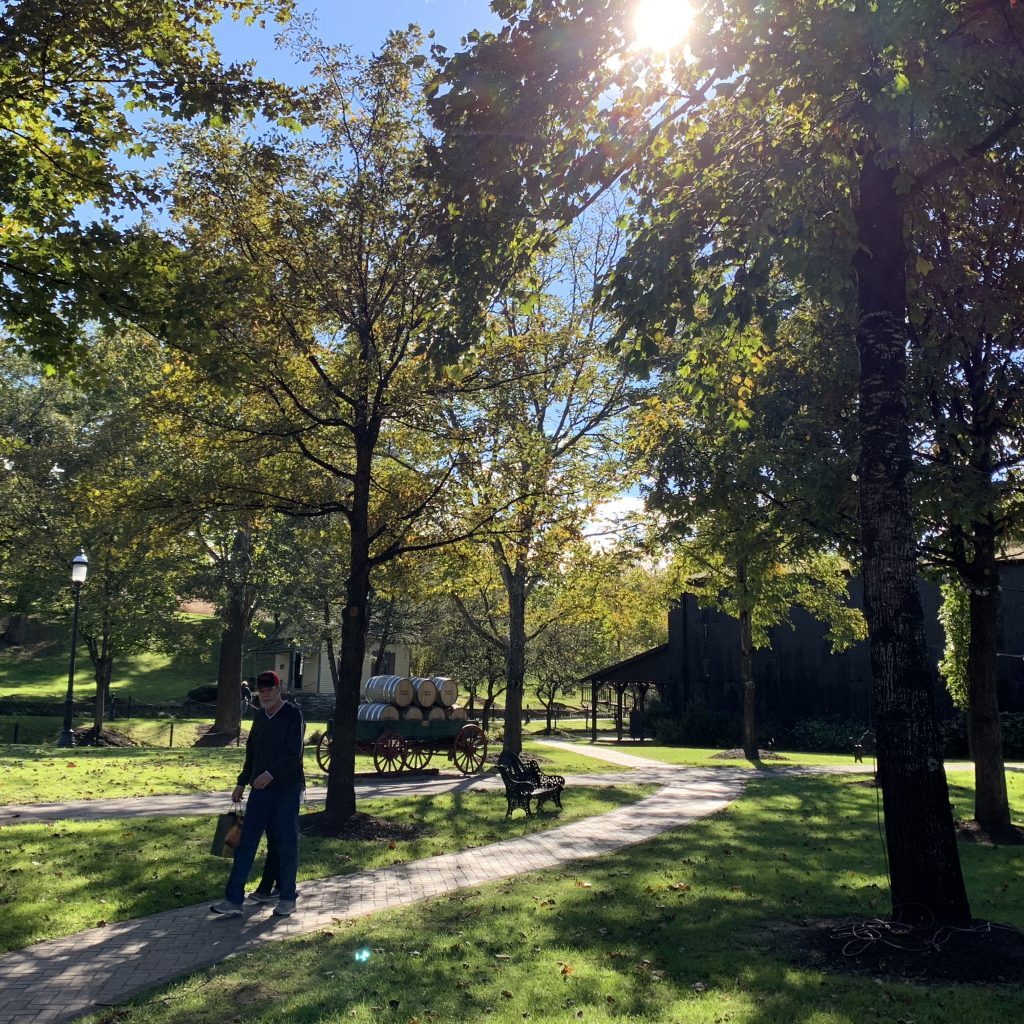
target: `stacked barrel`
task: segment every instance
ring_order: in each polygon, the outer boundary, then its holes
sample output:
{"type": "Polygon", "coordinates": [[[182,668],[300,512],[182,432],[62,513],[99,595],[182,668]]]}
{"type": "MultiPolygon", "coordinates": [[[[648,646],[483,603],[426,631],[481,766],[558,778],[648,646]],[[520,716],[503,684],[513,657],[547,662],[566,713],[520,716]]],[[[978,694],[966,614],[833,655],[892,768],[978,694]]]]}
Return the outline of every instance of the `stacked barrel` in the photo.
{"type": "Polygon", "coordinates": [[[466,720],[466,710],[457,706],[458,692],[457,686],[450,678],[439,676],[409,678],[395,675],[376,675],[366,680],[361,689],[357,718],[366,721],[411,721],[466,720]]]}

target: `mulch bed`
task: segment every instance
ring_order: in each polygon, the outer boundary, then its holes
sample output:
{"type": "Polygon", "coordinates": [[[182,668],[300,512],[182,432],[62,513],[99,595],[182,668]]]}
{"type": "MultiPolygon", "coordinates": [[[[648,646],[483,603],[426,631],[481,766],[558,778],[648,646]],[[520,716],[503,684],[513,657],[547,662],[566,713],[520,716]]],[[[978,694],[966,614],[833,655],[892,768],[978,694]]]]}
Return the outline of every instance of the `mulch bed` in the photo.
{"type": "MultiPolygon", "coordinates": [[[[100,731],[98,747],[134,747],[139,745],[128,736],[113,729],[104,728],[100,731]]],[[[95,726],[80,727],[73,730],[76,746],[94,746],[95,732],[95,726]]]]}
{"type": "Polygon", "coordinates": [[[357,812],[345,821],[327,815],[325,810],[302,815],[300,819],[300,830],[303,834],[354,840],[389,841],[402,841],[412,839],[421,834],[424,830],[419,826],[398,823],[378,818],[362,812],[357,812]]]}
{"type": "Polygon", "coordinates": [[[1002,830],[986,830],[974,819],[963,820],[955,819],[954,823],[957,837],[960,842],[988,845],[1024,845],[1024,831],[1012,825],[1002,830]]]}
{"type": "Polygon", "coordinates": [[[1024,974],[1024,934],[1011,926],[979,921],[969,930],[934,928],[913,930],[891,925],[882,920],[858,921],[809,921],[793,929],[792,946],[795,957],[801,965],[836,973],[862,975],[928,984],[966,983],[983,984],[1019,983],[1024,974]]]}
{"type": "MultiPolygon", "coordinates": [[[[742,748],[734,748],[712,755],[711,759],[732,760],[745,758],[745,754],[742,748]]],[[[767,760],[786,761],[787,759],[771,750],[758,749],[758,760],[767,760]]]]}
{"type": "Polygon", "coordinates": [[[248,736],[248,731],[243,729],[238,733],[229,733],[213,732],[213,726],[200,726],[197,730],[198,737],[194,745],[198,747],[224,747],[244,744],[248,736]]]}

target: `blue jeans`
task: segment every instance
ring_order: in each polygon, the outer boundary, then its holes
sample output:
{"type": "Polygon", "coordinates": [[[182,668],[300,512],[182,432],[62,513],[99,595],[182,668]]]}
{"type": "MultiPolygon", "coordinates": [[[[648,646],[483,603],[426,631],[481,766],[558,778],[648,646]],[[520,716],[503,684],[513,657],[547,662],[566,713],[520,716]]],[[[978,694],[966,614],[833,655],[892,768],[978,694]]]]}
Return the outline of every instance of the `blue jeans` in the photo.
{"type": "Polygon", "coordinates": [[[234,855],[234,861],[225,891],[226,901],[241,905],[244,900],[244,890],[261,838],[265,831],[272,838],[278,859],[278,880],[281,899],[292,900],[296,899],[296,878],[298,859],[298,817],[302,786],[297,784],[293,786],[250,791],[240,841],[234,855]]]}

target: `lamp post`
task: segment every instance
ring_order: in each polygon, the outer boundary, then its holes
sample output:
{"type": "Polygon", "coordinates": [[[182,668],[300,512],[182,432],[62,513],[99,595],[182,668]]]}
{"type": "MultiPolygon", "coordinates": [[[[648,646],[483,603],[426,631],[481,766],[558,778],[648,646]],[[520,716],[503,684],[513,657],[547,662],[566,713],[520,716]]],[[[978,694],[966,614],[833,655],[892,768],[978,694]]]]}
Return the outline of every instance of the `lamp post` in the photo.
{"type": "Polygon", "coordinates": [[[58,747],[73,747],[75,743],[72,727],[73,709],[73,694],[76,659],[78,625],[81,589],[87,577],[89,560],[81,548],[79,552],[71,561],[71,584],[74,600],[68,685],[65,701],[63,728],[58,740],[58,747]]]}

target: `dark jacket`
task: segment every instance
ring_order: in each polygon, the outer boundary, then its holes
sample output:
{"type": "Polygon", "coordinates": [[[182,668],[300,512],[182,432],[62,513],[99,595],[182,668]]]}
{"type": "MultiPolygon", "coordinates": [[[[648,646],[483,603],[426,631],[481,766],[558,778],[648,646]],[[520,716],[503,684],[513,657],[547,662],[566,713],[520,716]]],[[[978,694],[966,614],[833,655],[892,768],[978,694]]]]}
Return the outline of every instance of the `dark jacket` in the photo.
{"type": "Polygon", "coordinates": [[[303,754],[304,725],[300,708],[286,701],[271,718],[261,707],[254,710],[252,724],[247,741],[245,761],[237,780],[239,785],[251,785],[252,781],[265,771],[269,772],[274,779],[268,788],[275,789],[289,787],[299,784],[304,787],[303,754]]]}

